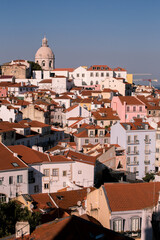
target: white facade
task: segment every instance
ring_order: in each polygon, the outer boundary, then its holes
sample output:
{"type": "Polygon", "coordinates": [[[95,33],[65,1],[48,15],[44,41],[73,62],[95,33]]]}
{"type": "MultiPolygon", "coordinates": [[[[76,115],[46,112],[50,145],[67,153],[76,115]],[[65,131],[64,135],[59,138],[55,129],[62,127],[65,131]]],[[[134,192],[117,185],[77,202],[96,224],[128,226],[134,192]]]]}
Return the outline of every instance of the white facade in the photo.
{"type": "Polygon", "coordinates": [[[14,122],[18,122],[22,120],[22,113],[18,111],[20,110],[17,109],[13,107],[11,108],[8,107],[12,107],[11,106],[1,105],[0,108],[0,119],[2,119],[4,121],[14,122]]]}
{"type": "Polygon", "coordinates": [[[117,123],[111,127],[111,144],[118,144],[123,147],[126,151],[127,166],[126,167],[127,171],[134,172],[136,172],[137,178],[142,179],[145,175],[147,172],[151,172],[155,170],[155,129],[141,129],[133,130],[129,128],[127,130],[119,123],[117,123]]]}
{"type": "Polygon", "coordinates": [[[70,160],[72,161],[51,162],[38,164],[34,165],[34,164],[30,165],[30,171],[33,171],[33,175],[35,179],[34,182],[29,184],[29,193],[32,194],[36,193],[36,192],[38,188],[39,192],[46,193],[55,192],[66,187],[68,187],[73,190],[77,189],[79,187],[75,184],[82,186],[87,187],[93,186],[94,180],[94,165],[78,162],[74,161],[70,160]]]}
{"type": "Polygon", "coordinates": [[[0,194],[5,194],[8,201],[8,198],[13,198],[17,196],[18,195],[23,194],[27,194],[28,192],[28,170],[26,166],[26,169],[20,169],[0,171],[0,194]],[[9,179],[13,178],[12,179],[12,180],[9,179]]]}

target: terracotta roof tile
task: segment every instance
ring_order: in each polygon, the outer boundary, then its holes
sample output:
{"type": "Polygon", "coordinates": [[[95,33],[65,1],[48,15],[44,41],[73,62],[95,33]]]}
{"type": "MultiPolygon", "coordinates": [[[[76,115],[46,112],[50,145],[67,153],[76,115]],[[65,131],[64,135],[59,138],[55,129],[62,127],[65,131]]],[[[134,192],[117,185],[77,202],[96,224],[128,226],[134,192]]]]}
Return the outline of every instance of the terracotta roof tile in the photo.
{"type": "Polygon", "coordinates": [[[104,187],[106,191],[109,202],[109,205],[111,209],[111,211],[123,211],[138,210],[154,206],[157,204],[159,195],[160,187],[160,182],[151,182],[149,183],[126,183],[128,184],[120,183],[108,183],[104,184],[104,187]]]}

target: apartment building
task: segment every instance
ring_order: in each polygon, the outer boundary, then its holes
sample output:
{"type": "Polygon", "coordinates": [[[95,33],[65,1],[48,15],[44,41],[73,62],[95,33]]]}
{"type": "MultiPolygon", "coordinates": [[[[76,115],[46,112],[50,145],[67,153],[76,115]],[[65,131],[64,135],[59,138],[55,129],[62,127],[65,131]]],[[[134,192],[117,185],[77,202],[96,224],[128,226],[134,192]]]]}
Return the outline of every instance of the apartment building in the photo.
{"type": "Polygon", "coordinates": [[[101,127],[97,125],[96,126],[94,125],[82,124],[80,128],[79,128],[76,130],[78,131],[73,134],[75,143],[76,143],[77,149],[79,151],[83,149],[83,145],[89,144],[89,143],[94,145],[94,144],[98,143],[102,144],[106,144],[110,142],[110,135],[108,131],[103,127],[101,127]]]}
{"type": "Polygon", "coordinates": [[[126,149],[126,170],[130,172],[135,172],[137,176],[138,179],[142,179],[148,171],[149,172],[153,172],[155,169],[155,159],[156,137],[156,130],[150,126],[148,122],[143,122],[142,119],[135,119],[133,122],[129,123],[117,123],[111,127],[111,144],[118,144],[125,149],[126,149]]]}
{"type": "Polygon", "coordinates": [[[147,116],[147,111],[145,107],[145,104],[140,100],[136,97],[132,96],[115,96],[112,98],[111,105],[112,109],[118,113],[121,122],[129,122],[134,118],[143,118],[147,116]]]}

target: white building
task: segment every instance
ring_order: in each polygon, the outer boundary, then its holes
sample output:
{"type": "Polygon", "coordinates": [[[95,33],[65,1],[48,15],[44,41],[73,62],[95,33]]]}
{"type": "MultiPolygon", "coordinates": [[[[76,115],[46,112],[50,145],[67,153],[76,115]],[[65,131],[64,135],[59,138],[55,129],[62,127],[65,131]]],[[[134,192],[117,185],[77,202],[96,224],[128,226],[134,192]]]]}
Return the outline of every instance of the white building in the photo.
{"type": "Polygon", "coordinates": [[[22,115],[23,115],[21,111],[19,111],[19,109],[14,107],[10,105],[8,106],[4,105],[0,105],[0,119],[4,121],[14,122],[18,122],[22,120],[22,115]]]}
{"type": "Polygon", "coordinates": [[[8,147],[14,152],[17,152],[21,157],[22,160],[28,165],[29,169],[28,177],[29,189],[29,193],[32,194],[40,192],[44,193],[55,192],[65,187],[69,187],[71,189],[76,189],[80,186],[88,187],[93,186],[94,180],[94,168],[96,157],[88,156],[87,155],[71,151],[71,150],[64,153],[64,155],[50,155],[46,153],[39,152],[35,150],[28,148],[24,146],[20,146],[12,146],[8,147]]]}
{"type": "Polygon", "coordinates": [[[145,175],[147,172],[151,172],[155,170],[155,146],[156,141],[155,134],[155,129],[154,129],[146,122],[144,122],[140,119],[134,119],[136,120],[130,123],[117,123],[111,127],[111,144],[118,144],[123,147],[126,151],[127,166],[126,167],[127,171],[132,172],[136,172],[137,178],[142,179],[145,175]]]}
{"type": "Polygon", "coordinates": [[[28,192],[28,167],[18,156],[15,152],[13,152],[7,147],[4,144],[0,143],[0,153],[1,151],[0,158],[0,203],[5,202],[9,200],[9,198],[13,198],[21,194],[27,194],[28,192]]]}
{"type": "Polygon", "coordinates": [[[52,70],[55,66],[55,57],[52,51],[49,47],[48,45],[48,41],[45,36],[42,40],[42,45],[37,51],[35,55],[35,62],[39,64],[43,70],[52,70]]]}

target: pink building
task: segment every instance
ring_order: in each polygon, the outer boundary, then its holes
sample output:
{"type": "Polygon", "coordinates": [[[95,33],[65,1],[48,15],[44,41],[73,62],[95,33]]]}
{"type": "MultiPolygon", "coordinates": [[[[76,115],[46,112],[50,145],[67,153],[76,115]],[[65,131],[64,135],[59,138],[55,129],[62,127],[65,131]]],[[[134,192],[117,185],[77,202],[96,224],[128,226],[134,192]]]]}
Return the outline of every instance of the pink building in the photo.
{"type": "Polygon", "coordinates": [[[143,118],[147,115],[147,111],[145,107],[145,104],[135,96],[114,96],[111,102],[111,106],[113,110],[117,112],[120,118],[120,122],[129,122],[134,118],[143,118]]]}
{"type": "Polygon", "coordinates": [[[0,97],[7,97],[7,91],[5,87],[0,87],[0,97]]]}

